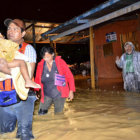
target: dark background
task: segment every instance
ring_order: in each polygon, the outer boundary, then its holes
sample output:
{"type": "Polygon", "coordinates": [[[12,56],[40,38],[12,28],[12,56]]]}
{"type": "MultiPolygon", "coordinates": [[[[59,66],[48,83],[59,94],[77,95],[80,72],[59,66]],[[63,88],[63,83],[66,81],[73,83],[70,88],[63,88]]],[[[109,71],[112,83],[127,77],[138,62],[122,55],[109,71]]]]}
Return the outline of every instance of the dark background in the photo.
{"type": "MultiPolygon", "coordinates": [[[[1,2],[0,13],[0,32],[4,35],[6,36],[6,28],[3,23],[6,18],[10,18],[13,19],[17,18],[22,19],[34,21],[48,22],[59,23],[63,23],[75,17],[80,15],[102,3],[106,1],[107,0],[69,0],[71,1],[65,0],[23,0],[6,0],[1,2]]],[[[89,61],[89,42],[86,42],[86,44],[71,44],[73,45],[67,44],[57,44],[56,48],[57,48],[58,55],[61,55],[64,60],[69,64],[78,63],[89,61]]],[[[38,61],[40,61],[40,57],[39,52],[43,45],[50,45],[48,44],[36,44],[36,49],[38,57],[38,61]]]]}
{"type": "MultiPolygon", "coordinates": [[[[69,64],[75,64],[73,63],[80,65],[80,63],[85,62],[90,60],[89,49],[89,44],[57,44],[56,49],[56,50],[58,54],[59,55],[69,64]]],[[[50,45],[48,44],[37,44],[37,45],[36,49],[38,58],[37,61],[39,62],[41,60],[40,53],[39,53],[41,48],[44,46],[50,45]]]]}
{"type": "Polygon", "coordinates": [[[23,0],[2,0],[0,6],[0,29],[4,28],[3,27],[3,23],[4,19],[8,18],[15,19],[13,18],[18,18],[22,19],[38,21],[47,22],[62,23],[67,21],[73,18],[82,14],[100,4],[106,1],[107,0],[69,0],[71,1],[65,0],[23,0]]]}

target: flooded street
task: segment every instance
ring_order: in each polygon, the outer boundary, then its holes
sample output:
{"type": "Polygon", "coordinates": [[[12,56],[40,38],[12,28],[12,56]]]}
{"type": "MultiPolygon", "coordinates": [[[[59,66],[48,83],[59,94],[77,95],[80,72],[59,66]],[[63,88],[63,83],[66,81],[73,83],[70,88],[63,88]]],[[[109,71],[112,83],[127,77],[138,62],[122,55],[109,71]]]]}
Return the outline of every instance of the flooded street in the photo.
{"type": "MultiPolygon", "coordinates": [[[[91,90],[88,86],[89,86],[87,82],[87,89],[85,87],[85,82],[80,88],[77,84],[77,89],[74,100],[71,102],[67,101],[65,105],[64,114],[58,115],[54,115],[53,106],[50,109],[47,115],[42,116],[38,116],[38,108],[39,102],[36,102],[34,115],[33,128],[33,133],[36,139],[37,140],[140,140],[140,94],[132,93],[127,93],[123,91],[109,91],[101,89],[95,90],[91,90]]],[[[16,130],[12,133],[5,134],[0,136],[1,140],[13,140],[16,134],[16,130]]]]}

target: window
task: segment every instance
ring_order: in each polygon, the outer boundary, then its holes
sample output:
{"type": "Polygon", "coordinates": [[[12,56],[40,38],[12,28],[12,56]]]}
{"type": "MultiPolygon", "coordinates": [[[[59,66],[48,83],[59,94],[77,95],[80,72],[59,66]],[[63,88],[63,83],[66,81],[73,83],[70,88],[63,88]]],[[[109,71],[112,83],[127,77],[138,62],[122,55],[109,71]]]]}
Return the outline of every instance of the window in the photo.
{"type": "Polygon", "coordinates": [[[112,43],[106,43],[108,44],[104,44],[103,47],[104,56],[106,57],[107,56],[112,56],[113,54],[113,50],[112,43]]]}

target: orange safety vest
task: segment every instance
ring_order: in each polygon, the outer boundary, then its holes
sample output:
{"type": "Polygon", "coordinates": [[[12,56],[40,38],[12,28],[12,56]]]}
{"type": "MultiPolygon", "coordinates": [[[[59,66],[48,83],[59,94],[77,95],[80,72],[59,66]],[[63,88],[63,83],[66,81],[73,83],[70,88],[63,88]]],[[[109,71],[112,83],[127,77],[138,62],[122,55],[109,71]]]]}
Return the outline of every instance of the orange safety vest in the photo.
{"type": "MultiPolygon", "coordinates": [[[[8,79],[4,81],[0,81],[0,90],[10,91],[15,89],[13,84],[12,79],[8,79]]],[[[25,53],[25,49],[28,44],[24,42],[23,42],[21,47],[18,51],[24,54],[25,53]]]]}

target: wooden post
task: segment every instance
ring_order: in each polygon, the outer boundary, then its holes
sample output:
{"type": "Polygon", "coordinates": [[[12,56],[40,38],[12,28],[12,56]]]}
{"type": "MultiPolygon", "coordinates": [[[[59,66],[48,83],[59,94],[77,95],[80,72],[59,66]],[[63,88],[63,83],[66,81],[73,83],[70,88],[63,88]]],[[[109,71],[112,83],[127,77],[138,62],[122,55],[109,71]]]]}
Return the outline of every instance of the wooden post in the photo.
{"type": "Polygon", "coordinates": [[[33,22],[32,28],[33,40],[33,45],[36,50],[36,42],[35,37],[36,39],[35,32],[35,26],[33,22]]]}
{"type": "Polygon", "coordinates": [[[54,42],[54,47],[53,45],[55,55],[57,56],[56,46],[56,42],[54,42]]]}
{"type": "Polygon", "coordinates": [[[95,89],[95,78],[94,65],[94,45],[93,32],[93,27],[90,27],[89,31],[90,33],[90,58],[91,72],[91,88],[95,89]]]}
{"type": "Polygon", "coordinates": [[[140,34],[140,14],[138,14],[138,22],[137,35],[136,41],[138,42],[137,46],[136,46],[140,52],[140,38],[139,40],[140,34]]]}
{"type": "Polygon", "coordinates": [[[50,41],[50,45],[54,50],[55,55],[57,56],[56,47],[56,42],[50,41]]]}
{"type": "Polygon", "coordinates": [[[50,45],[53,49],[53,41],[50,40],[50,45]]]}

